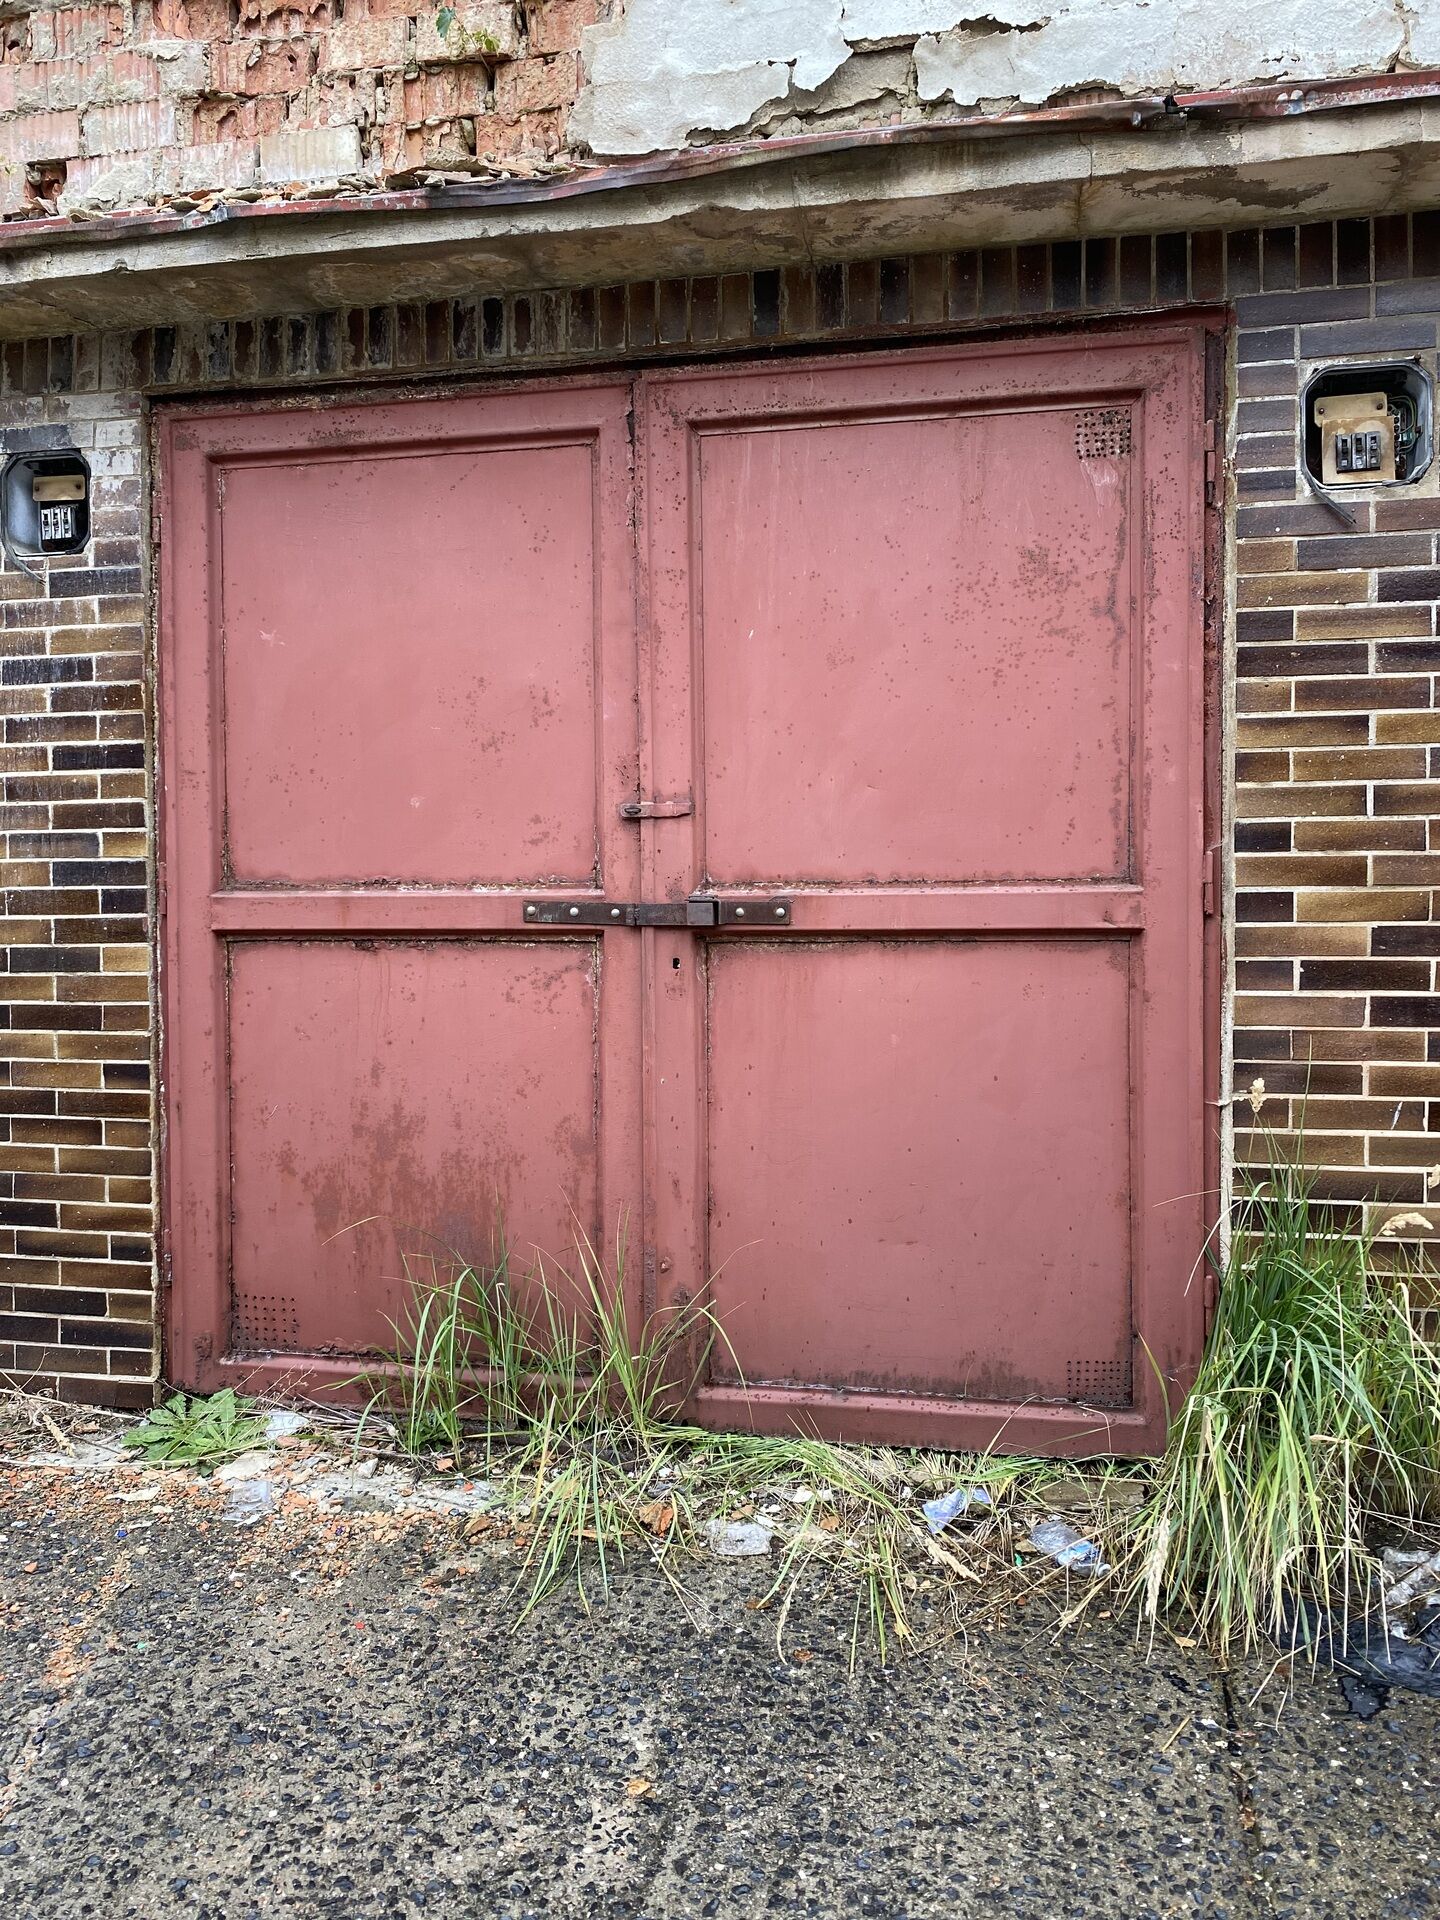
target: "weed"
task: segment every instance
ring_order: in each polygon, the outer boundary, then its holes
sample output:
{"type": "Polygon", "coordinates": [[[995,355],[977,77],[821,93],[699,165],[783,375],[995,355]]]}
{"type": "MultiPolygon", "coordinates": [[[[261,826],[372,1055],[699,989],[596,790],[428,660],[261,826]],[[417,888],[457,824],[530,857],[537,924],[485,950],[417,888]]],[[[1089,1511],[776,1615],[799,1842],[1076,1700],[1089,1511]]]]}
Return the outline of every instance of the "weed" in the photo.
{"type": "Polygon", "coordinates": [[[177,1393],[147,1415],[143,1422],[125,1435],[125,1445],[139,1451],[152,1464],[194,1466],[205,1472],[263,1442],[266,1423],[254,1414],[252,1401],[240,1399],[228,1388],[206,1398],[177,1393]]]}
{"type": "Polygon", "coordinates": [[[835,1447],[812,1437],[708,1432],[686,1422],[685,1407],[725,1334],[706,1299],[658,1312],[637,1328],[627,1314],[623,1233],[609,1269],[582,1234],[570,1271],[542,1259],[516,1279],[502,1231],[485,1267],[444,1259],[405,1262],[411,1298],[393,1349],[367,1377],[367,1419],[384,1412],[406,1452],[477,1453],[521,1490],[514,1516],[526,1613],[561,1580],[573,1580],[584,1602],[608,1587],[614,1563],[640,1544],[682,1593],[673,1563],[713,1519],[760,1517],[775,1533],[775,1574],[761,1605],[775,1610],[778,1641],[801,1588],[817,1581],[851,1581],[857,1592],[852,1659],[864,1637],[886,1652],[916,1641],[912,1597],[936,1592],[953,1626],[975,1609],[994,1618],[1007,1597],[1074,1598],[1073,1582],[1046,1560],[1025,1561],[1029,1523],[1053,1505],[1074,1512],[1120,1573],[1116,1584],[1086,1583],[1066,1622],[1100,1600],[1151,1621],[1178,1613],[1222,1649],[1283,1636],[1306,1600],[1358,1612],[1375,1603],[1377,1568],[1368,1543],[1381,1517],[1412,1528],[1440,1494],[1440,1350],[1422,1334],[1405,1276],[1379,1272],[1371,1242],[1344,1232],[1318,1202],[1302,1162],[1273,1153],[1269,1174],[1243,1200],[1200,1370],[1158,1464],[961,1457],[835,1447]],[[935,1541],[916,1521],[918,1492],[982,1484],[993,1498],[989,1515],[935,1541]]]}
{"type": "Polygon", "coordinates": [[[1288,1159],[1272,1143],[1270,1171],[1242,1200],[1232,1247],[1221,1272],[1217,1309],[1196,1382],[1173,1418],[1169,1441],[1130,1545],[1130,1595],[1150,1620],[1178,1608],[1222,1649],[1237,1641],[1247,1649],[1286,1633],[1300,1602],[1313,1601],[1346,1614],[1364,1611],[1377,1600],[1377,1568],[1368,1543],[1381,1518],[1412,1528],[1434,1501],[1440,1481],[1440,1350],[1424,1338],[1404,1274],[1378,1272],[1371,1240],[1345,1232],[1319,1202],[1301,1152],[1288,1159]]]}

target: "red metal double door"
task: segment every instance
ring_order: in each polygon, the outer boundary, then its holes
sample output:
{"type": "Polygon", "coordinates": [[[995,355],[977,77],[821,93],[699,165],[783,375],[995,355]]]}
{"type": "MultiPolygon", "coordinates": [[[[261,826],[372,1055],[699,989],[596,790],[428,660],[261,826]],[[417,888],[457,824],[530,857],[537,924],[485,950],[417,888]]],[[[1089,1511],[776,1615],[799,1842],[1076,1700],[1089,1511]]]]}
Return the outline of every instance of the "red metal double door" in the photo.
{"type": "Polygon", "coordinates": [[[438,1243],[485,1252],[500,1209],[515,1256],[566,1256],[576,1225],[608,1249],[625,1222],[633,1315],[707,1292],[725,1331],[696,1404],[702,1418],[912,1443],[1144,1448],[1164,1431],[1158,1373],[1179,1379],[1198,1353],[1203,1218],[1201,404],[1200,337],[1180,326],[1123,335],[585,381],[395,403],[174,415],[164,426],[161,673],[170,1374],[183,1383],[345,1376],[401,1309],[401,1253],[438,1243]]]}

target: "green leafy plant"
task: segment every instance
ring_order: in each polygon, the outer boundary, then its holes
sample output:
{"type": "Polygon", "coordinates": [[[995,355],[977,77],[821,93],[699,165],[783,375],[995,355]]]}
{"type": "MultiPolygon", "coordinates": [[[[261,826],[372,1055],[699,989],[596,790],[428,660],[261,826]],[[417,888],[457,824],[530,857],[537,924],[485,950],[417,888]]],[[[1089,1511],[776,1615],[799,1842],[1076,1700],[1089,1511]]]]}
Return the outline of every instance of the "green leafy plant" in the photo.
{"type": "Polygon", "coordinates": [[[463,58],[491,58],[499,52],[499,43],[495,36],[484,29],[468,27],[460,18],[458,10],[449,4],[439,7],[435,15],[435,24],[440,37],[449,44],[452,40],[463,58]]]}
{"type": "Polygon", "coordinates": [[[196,1466],[205,1471],[263,1442],[266,1423],[255,1415],[252,1402],[239,1398],[228,1387],[208,1398],[177,1393],[147,1415],[142,1424],[125,1435],[125,1445],[138,1451],[152,1464],[196,1466]]]}
{"type": "Polygon", "coordinates": [[[1366,1610],[1378,1600],[1378,1568],[1370,1546],[1379,1522],[1417,1527],[1440,1491],[1440,1350],[1425,1335],[1406,1271],[1381,1271],[1373,1239],[1347,1230],[1314,1195],[1315,1178],[1303,1165],[1303,1132],[1292,1155],[1271,1139],[1269,1173],[1244,1195],[1220,1281],[1216,1312],[1196,1382],[1174,1416],[1169,1441],[1130,1545],[1130,1593],[1149,1619],[1178,1608],[1222,1648],[1284,1637],[1302,1601],[1347,1613],[1366,1610]]]}

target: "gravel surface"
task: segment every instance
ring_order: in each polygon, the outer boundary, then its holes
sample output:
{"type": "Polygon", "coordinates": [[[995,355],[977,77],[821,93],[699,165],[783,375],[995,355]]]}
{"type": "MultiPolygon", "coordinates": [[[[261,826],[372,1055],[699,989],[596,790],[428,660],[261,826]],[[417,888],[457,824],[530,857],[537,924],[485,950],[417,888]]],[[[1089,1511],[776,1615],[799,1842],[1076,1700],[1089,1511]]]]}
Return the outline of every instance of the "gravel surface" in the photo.
{"type": "Polygon", "coordinates": [[[1436,1913],[1440,1703],[1398,1692],[1369,1724],[1347,1715],[1335,1682],[1217,1671],[1200,1649],[1165,1643],[1144,1657],[1123,1623],[1096,1619],[1064,1640],[1020,1612],[1003,1632],[941,1643],[885,1672],[870,1658],[848,1673],[853,1595],[818,1595],[795,1611],[781,1659],[772,1614],[751,1608],[772,1573],[766,1560],[697,1563],[681,1599],[655,1568],[635,1562],[590,1616],[566,1593],[517,1626],[510,1551],[484,1538],[465,1546],[447,1515],[325,1514],[291,1496],[246,1529],[225,1521],[226,1488],[159,1476],[24,1468],[0,1474],[0,1911],[19,1920],[394,1916],[686,1920],[691,1916],[1077,1916],[1393,1920],[1436,1913]]]}

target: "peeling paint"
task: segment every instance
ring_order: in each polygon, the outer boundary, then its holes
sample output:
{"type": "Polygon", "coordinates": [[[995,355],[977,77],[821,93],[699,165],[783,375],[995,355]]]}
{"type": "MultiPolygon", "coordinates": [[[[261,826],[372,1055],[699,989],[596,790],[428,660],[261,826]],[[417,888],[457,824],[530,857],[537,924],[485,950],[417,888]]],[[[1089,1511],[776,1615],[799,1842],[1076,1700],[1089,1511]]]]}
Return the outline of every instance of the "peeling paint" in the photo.
{"type": "Polygon", "coordinates": [[[840,0],[728,0],[676,10],[670,0],[632,0],[622,17],[587,30],[584,39],[586,82],[572,118],[571,134],[597,151],[617,154],[650,152],[685,145],[697,130],[733,128],[792,89],[817,88],[843,64],[851,51],[840,30],[840,0]]]}
{"type": "MultiPolygon", "coordinates": [[[[1391,0],[1338,0],[1319,8],[1310,0],[1275,0],[1263,10],[1235,5],[1198,4],[1196,0],[1068,0],[1038,31],[977,34],[967,28],[918,40],[915,53],[919,97],[926,102],[947,97],[962,105],[994,100],[1039,105],[1067,91],[1106,86],[1123,94],[1221,88],[1257,82],[1383,71],[1399,58],[1407,40],[1406,10],[1391,0]]],[[[1436,0],[1420,0],[1407,11],[1419,19],[1436,14],[1436,0]]]]}
{"type": "Polygon", "coordinates": [[[1440,64],[1440,0],[1336,0],[1322,8],[1307,0],[1279,0],[1262,11],[1228,0],[883,0],[703,0],[679,10],[668,0],[630,0],[623,12],[584,33],[584,83],[571,124],[571,140],[603,155],[635,155],[675,149],[719,135],[769,131],[790,119],[829,117],[884,95],[886,115],[920,119],[958,107],[1036,105],[1095,89],[1127,96],[1382,72],[1400,65],[1440,64]],[[898,64],[878,89],[863,63],[881,53],[898,64]]]}

